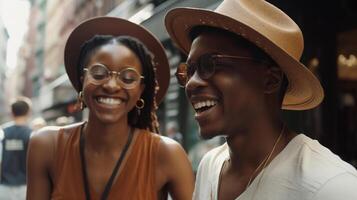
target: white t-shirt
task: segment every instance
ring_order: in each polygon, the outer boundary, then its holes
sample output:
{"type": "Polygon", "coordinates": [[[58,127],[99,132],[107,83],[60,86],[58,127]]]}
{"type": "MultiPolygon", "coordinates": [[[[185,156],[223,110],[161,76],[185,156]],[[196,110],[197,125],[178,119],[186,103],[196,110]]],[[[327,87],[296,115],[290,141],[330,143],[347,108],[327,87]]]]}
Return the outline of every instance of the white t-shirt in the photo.
{"type": "MultiPolygon", "coordinates": [[[[260,172],[251,184],[236,200],[250,200],[254,197],[255,200],[357,200],[357,172],[355,168],[342,160],[328,149],[321,145],[319,142],[308,137],[303,134],[299,134],[289,142],[289,144],[271,161],[264,171],[260,172]],[[259,188],[257,186],[260,178],[259,188]]],[[[217,200],[218,184],[221,169],[224,161],[229,159],[228,146],[226,143],[212,150],[205,155],[200,164],[197,174],[193,200],[217,200]]]]}

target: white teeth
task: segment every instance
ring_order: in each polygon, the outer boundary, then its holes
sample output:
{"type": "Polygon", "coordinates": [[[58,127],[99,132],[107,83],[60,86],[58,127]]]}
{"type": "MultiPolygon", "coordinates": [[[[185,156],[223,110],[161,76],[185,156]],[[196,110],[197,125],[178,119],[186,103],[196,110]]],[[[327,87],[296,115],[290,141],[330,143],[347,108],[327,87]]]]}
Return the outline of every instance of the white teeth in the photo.
{"type": "Polygon", "coordinates": [[[217,103],[217,101],[211,100],[205,100],[207,101],[202,101],[194,104],[194,108],[197,109],[203,108],[204,107],[208,107],[215,106],[217,103]]]}
{"type": "Polygon", "coordinates": [[[101,97],[97,98],[98,102],[111,105],[117,105],[121,104],[122,101],[120,99],[112,98],[108,98],[101,97]]]}

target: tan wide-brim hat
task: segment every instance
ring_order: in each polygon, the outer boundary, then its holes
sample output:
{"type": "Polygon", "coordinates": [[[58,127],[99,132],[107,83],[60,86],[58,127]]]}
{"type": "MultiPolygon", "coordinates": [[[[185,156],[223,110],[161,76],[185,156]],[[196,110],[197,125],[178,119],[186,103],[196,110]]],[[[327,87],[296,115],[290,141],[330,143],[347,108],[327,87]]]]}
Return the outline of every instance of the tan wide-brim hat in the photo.
{"type": "Polygon", "coordinates": [[[194,27],[201,26],[208,26],[223,29],[234,33],[248,40],[266,52],[281,68],[288,78],[289,84],[283,102],[282,109],[293,110],[304,110],[313,108],[319,105],[323,99],[324,93],[321,85],[319,81],[303,64],[299,62],[303,49],[303,37],[300,29],[293,20],[279,9],[264,0],[224,0],[215,11],[192,8],[176,8],[168,12],[165,18],[165,22],[166,28],[171,38],[184,53],[188,54],[190,50],[192,41],[190,33],[194,27]]]}
{"type": "Polygon", "coordinates": [[[169,83],[170,73],[168,60],[163,47],[159,40],[145,28],[139,25],[123,19],[114,17],[96,17],[83,22],[76,27],[70,34],[65,47],[64,58],[66,71],[71,82],[78,93],[81,90],[78,78],[78,66],[77,66],[81,48],[84,43],[96,35],[128,36],[134,37],[141,41],[154,56],[153,61],[156,68],[156,78],[158,82],[159,88],[156,95],[156,101],[158,105],[161,102],[166,93],[169,83]]]}

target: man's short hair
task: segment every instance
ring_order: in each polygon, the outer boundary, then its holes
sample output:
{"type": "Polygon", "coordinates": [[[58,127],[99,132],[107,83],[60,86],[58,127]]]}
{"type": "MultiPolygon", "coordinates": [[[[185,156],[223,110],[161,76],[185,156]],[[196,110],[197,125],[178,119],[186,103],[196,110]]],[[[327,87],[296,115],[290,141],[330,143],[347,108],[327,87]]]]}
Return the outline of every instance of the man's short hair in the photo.
{"type": "Polygon", "coordinates": [[[25,97],[20,97],[16,99],[14,103],[11,104],[11,108],[12,114],[16,117],[20,116],[24,116],[28,114],[31,108],[31,100],[29,98],[25,97]]]}

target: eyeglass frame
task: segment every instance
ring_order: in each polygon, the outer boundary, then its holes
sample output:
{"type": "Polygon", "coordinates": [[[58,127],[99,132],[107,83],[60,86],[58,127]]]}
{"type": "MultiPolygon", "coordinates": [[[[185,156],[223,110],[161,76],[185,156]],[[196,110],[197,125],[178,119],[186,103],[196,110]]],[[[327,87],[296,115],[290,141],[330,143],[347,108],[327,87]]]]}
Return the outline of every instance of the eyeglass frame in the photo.
{"type": "MultiPolygon", "coordinates": [[[[257,62],[263,64],[265,64],[269,66],[272,65],[272,61],[267,61],[266,59],[262,59],[262,60],[252,57],[238,56],[229,55],[213,54],[204,54],[199,58],[199,62],[203,59],[213,59],[214,62],[213,71],[206,77],[201,76],[199,72],[197,71],[200,65],[196,63],[191,63],[191,64],[184,62],[185,63],[180,63],[176,70],[175,75],[179,85],[184,88],[185,88],[188,82],[194,74],[196,72],[197,72],[199,77],[204,80],[206,80],[210,78],[215,74],[216,70],[216,64],[225,64],[230,62],[231,63],[235,64],[236,63],[232,60],[238,60],[236,59],[243,60],[247,60],[257,62]],[[189,77],[187,74],[189,66],[194,66],[194,73],[189,77]],[[183,73],[185,72],[179,72],[180,65],[181,66],[182,66],[185,65],[186,67],[186,74],[183,73]],[[183,83],[179,77],[181,75],[186,75],[185,85],[183,83]],[[228,59],[230,60],[223,61],[221,60],[224,59],[228,59]]],[[[201,67],[202,70],[205,67],[201,67]]]]}
{"type": "Polygon", "coordinates": [[[145,79],[145,77],[139,73],[136,69],[130,66],[127,66],[119,71],[111,70],[108,69],[107,66],[101,63],[95,63],[87,67],[84,67],[83,70],[84,72],[88,72],[90,77],[95,81],[102,82],[94,85],[99,85],[104,83],[108,81],[115,75],[116,77],[115,79],[120,86],[125,89],[133,89],[138,85],[140,84],[142,79],[145,79]],[[135,72],[139,77],[138,84],[136,84],[131,87],[126,87],[124,82],[119,78],[118,78],[121,72],[125,71],[123,70],[131,70],[135,72]],[[104,67],[107,71],[109,75],[109,78],[105,78],[102,80],[97,80],[91,75],[90,70],[91,67],[95,66],[98,65],[104,67]]]}

